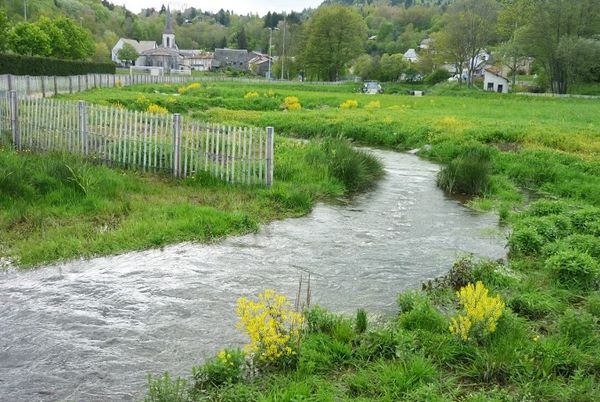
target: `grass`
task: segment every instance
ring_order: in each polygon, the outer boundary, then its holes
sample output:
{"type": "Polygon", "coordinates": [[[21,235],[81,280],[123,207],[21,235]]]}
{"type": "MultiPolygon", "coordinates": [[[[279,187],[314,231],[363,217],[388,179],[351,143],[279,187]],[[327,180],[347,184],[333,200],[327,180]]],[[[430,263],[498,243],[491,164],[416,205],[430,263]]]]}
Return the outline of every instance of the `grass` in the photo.
{"type": "MultiPolygon", "coordinates": [[[[133,87],[121,90],[92,91],[78,96],[93,102],[107,103],[118,102],[132,108],[141,108],[146,99],[165,106],[171,96],[171,107],[190,118],[257,126],[273,125],[278,133],[305,138],[347,138],[361,144],[397,150],[421,148],[421,155],[448,166],[439,181],[451,191],[459,182],[467,186],[456,191],[479,195],[470,204],[484,210],[499,209],[503,223],[512,229],[508,239],[509,259],[506,263],[459,261],[440,287],[399,296],[399,315],[378,326],[344,317],[321,310],[310,311],[296,368],[252,376],[208,391],[190,385],[185,400],[336,401],[448,400],[465,401],[596,401],[600,392],[600,303],[599,299],[600,177],[600,118],[595,100],[567,98],[522,97],[487,93],[443,84],[431,89],[424,98],[392,94],[368,96],[357,93],[358,85],[348,84],[332,87],[289,85],[241,85],[237,83],[208,83],[198,90],[178,96],[175,86],[133,87]],[[449,332],[450,319],[456,311],[455,285],[481,280],[494,295],[498,294],[508,306],[494,333],[478,341],[462,341],[449,332]],[[303,108],[292,111],[283,110],[280,105],[287,96],[296,96],[303,108]],[[348,100],[356,100],[359,107],[345,110],[339,106],[348,100]],[[258,99],[243,99],[247,92],[258,92],[258,99]]],[[[159,400],[163,389],[172,393],[173,388],[151,378],[148,400],[159,400]]],[[[336,174],[339,183],[347,183],[343,169],[336,174]]]]}
{"type": "Polygon", "coordinates": [[[382,173],[381,164],[365,152],[355,150],[344,140],[300,142],[282,139],[277,140],[275,152],[275,185],[269,189],[227,185],[204,175],[181,180],[154,174],[98,166],[72,156],[61,154],[40,155],[0,149],[0,256],[11,259],[21,267],[30,267],[45,263],[79,257],[88,257],[163,246],[184,241],[210,242],[225,236],[256,231],[261,223],[308,213],[316,201],[337,198],[369,187],[382,173]],[[340,163],[329,157],[332,149],[345,156],[340,163]]]}

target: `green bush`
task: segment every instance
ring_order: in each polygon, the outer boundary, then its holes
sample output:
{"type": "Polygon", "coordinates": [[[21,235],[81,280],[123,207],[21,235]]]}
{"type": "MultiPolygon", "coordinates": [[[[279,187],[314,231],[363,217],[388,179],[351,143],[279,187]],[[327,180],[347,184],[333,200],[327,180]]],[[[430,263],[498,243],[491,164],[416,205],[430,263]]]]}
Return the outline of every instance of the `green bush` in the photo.
{"type": "Polygon", "coordinates": [[[169,374],[165,373],[164,375],[155,378],[150,375],[148,377],[148,391],[144,399],[144,402],[188,402],[190,399],[187,382],[183,379],[179,378],[172,380],[169,374]]]}
{"type": "Polygon", "coordinates": [[[366,332],[368,324],[368,321],[366,311],[363,309],[359,309],[357,312],[356,316],[355,325],[355,331],[359,334],[366,332]]]}
{"type": "Polygon", "coordinates": [[[597,261],[587,253],[582,253],[571,250],[562,250],[545,260],[545,266],[551,273],[558,284],[570,288],[575,288],[584,290],[589,289],[593,289],[597,287],[597,283],[600,272],[597,261]]]}
{"type": "Polygon", "coordinates": [[[192,372],[194,379],[194,385],[196,389],[203,390],[222,386],[226,384],[233,384],[240,381],[244,372],[245,361],[245,354],[239,349],[225,349],[219,353],[216,357],[210,360],[201,366],[192,367],[192,372]]]}
{"type": "Polygon", "coordinates": [[[0,74],[26,75],[35,76],[58,76],[81,75],[96,73],[101,74],[115,74],[117,66],[113,63],[97,63],[81,61],[76,61],[39,57],[10,54],[0,54],[0,74]]]}
{"type": "Polygon", "coordinates": [[[448,321],[432,304],[428,299],[416,303],[411,310],[400,315],[398,323],[400,327],[409,330],[415,330],[419,329],[437,333],[441,333],[448,330],[448,321]]]}
{"type": "Polygon", "coordinates": [[[588,346],[595,341],[598,337],[597,319],[587,311],[568,309],[559,320],[558,325],[559,332],[561,337],[570,344],[580,347],[584,347],[588,346]]]}
{"type": "Polygon", "coordinates": [[[600,208],[593,208],[591,207],[575,211],[572,215],[571,219],[574,227],[580,232],[584,234],[588,234],[596,236],[600,236],[600,208]]]}
{"type": "Polygon", "coordinates": [[[453,264],[446,277],[449,283],[453,288],[457,290],[465,286],[470,283],[474,283],[474,278],[473,271],[475,264],[473,260],[472,256],[464,256],[457,259],[453,264]]]}
{"type": "Polygon", "coordinates": [[[526,291],[522,291],[509,299],[507,305],[517,314],[528,319],[533,320],[541,319],[558,310],[559,306],[558,302],[548,294],[535,291],[528,292],[526,291]]]}
{"type": "Polygon", "coordinates": [[[596,259],[600,259],[600,240],[597,236],[582,234],[574,234],[558,241],[545,245],[542,250],[542,254],[546,256],[550,256],[557,253],[560,250],[564,250],[569,249],[588,254],[596,259]]]}
{"type": "Polygon", "coordinates": [[[356,357],[362,360],[371,361],[381,358],[389,359],[395,357],[398,351],[399,343],[399,338],[394,330],[390,329],[383,329],[364,334],[359,340],[359,342],[354,351],[356,357]]]}
{"type": "Polygon", "coordinates": [[[427,296],[423,293],[418,291],[406,291],[399,293],[397,299],[397,303],[399,307],[400,313],[406,313],[412,311],[415,307],[417,305],[421,303],[426,303],[428,300],[427,296]]]}
{"type": "Polygon", "coordinates": [[[511,255],[518,256],[533,256],[539,254],[544,244],[544,240],[533,227],[521,227],[514,230],[509,237],[508,244],[511,255]]]}
{"type": "Polygon", "coordinates": [[[426,84],[430,85],[434,85],[445,81],[449,78],[450,78],[450,73],[445,69],[440,68],[433,71],[433,72],[426,76],[424,80],[426,84]]]}
{"type": "Polygon", "coordinates": [[[600,294],[598,293],[593,293],[588,296],[586,300],[585,307],[586,311],[598,319],[600,319],[600,294]]]}
{"type": "Polygon", "coordinates": [[[438,173],[437,182],[438,186],[447,192],[455,194],[477,195],[481,195],[488,191],[489,183],[489,176],[491,172],[491,150],[483,146],[471,146],[462,152],[459,156],[454,159],[438,173]]]}
{"type": "Polygon", "coordinates": [[[557,215],[565,212],[566,208],[565,204],[563,202],[544,199],[540,199],[530,204],[528,208],[526,213],[533,216],[542,216],[557,215]]]}

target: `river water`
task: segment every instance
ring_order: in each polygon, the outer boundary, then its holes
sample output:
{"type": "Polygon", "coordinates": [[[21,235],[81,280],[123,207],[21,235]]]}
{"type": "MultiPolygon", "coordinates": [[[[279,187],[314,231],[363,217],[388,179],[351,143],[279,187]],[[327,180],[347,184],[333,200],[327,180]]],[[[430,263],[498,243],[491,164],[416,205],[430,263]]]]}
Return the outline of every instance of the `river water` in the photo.
{"type": "Polygon", "coordinates": [[[0,401],[105,401],[138,400],[143,397],[147,373],[160,373],[167,370],[175,374],[188,375],[190,368],[221,349],[244,341],[235,328],[234,304],[237,298],[256,294],[267,287],[294,297],[301,269],[312,271],[312,301],[335,311],[353,313],[359,306],[373,313],[392,313],[395,309],[395,297],[400,290],[419,288],[422,281],[446,273],[456,256],[466,252],[495,259],[505,257],[504,240],[495,215],[475,213],[456,201],[445,197],[435,186],[437,166],[412,155],[381,151],[374,151],[384,162],[387,174],[375,191],[359,197],[346,205],[318,205],[309,216],[266,224],[259,233],[233,238],[211,245],[186,244],[110,257],[74,261],[25,272],[0,272],[0,401]]]}

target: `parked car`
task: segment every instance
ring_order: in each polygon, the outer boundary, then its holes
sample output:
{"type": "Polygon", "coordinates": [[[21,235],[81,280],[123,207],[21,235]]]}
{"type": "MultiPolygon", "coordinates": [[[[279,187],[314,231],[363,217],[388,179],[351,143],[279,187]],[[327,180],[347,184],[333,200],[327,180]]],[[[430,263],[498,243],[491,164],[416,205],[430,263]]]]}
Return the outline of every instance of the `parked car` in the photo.
{"type": "Polygon", "coordinates": [[[363,93],[368,94],[380,94],[384,92],[382,86],[376,81],[369,81],[364,83],[362,90],[363,93]]]}

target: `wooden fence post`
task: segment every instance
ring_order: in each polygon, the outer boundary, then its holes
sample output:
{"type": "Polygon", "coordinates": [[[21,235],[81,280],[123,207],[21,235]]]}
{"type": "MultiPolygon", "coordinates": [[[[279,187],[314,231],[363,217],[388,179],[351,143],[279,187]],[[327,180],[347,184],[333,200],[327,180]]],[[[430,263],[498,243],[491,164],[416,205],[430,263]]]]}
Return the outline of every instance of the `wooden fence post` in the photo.
{"type": "Polygon", "coordinates": [[[17,93],[14,89],[9,92],[10,122],[11,120],[11,130],[13,141],[14,146],[17,150],[21,150],[21,141],[19,129],[18,114],[18,104],[17,93]]]}
{"type": "Polygon", "coordinates": [[[54,95],[56,96],[58,94],[57,81],[57,76],[54,76],[53,78],[54,84],[54,95]]]}
{"type": "Polygon", "coordinates": [[[89,156],[88,126],[87,128],[87,113],[86,102],[80,99],[78,103],[79,126],[79,130],[81,145],[81,150],[84,156],[89,156]]]}
{"type": "Polygon", "coordinates": [[[12,85],[12,76],[13,75],[9,74],[6,76],[7,82],[7,89],[9,92],[13,90],[12,85]]]}
{"type": "Polygon", "coordinates": [[[31,88],[30,77],[28,74],[26,77],[26,93],[28,97],[31,93],[31,88]]]}
{"type": "Polygon", "coordinates": [[[267,127],[266,138],[266,183],[267,187],[271,187],[273,183],[273,179],[274,145],[274,127],[267,127]]]}
{"type": "Polygon", "coordinates": [[[67,77],[69,78],[69,93],[72,94],[73,94],[73,87],[72,76],[67,77]]]}
{"type": "Polygon", "coordinates": [[[173,127],[173,163],[173,174],[176,178],[181,176],[181,117],[179,113],[174,114],[173,127]]]}
{"type": "Polygon", "coordinates": [[[45,82],[45,78],[46,77],[43,76],[39,77],[39,79],[41,82],[42,97],[45,98],[46,96],[45,82]]]}

